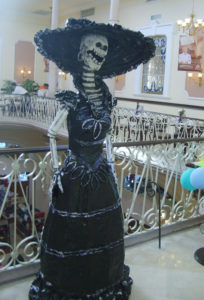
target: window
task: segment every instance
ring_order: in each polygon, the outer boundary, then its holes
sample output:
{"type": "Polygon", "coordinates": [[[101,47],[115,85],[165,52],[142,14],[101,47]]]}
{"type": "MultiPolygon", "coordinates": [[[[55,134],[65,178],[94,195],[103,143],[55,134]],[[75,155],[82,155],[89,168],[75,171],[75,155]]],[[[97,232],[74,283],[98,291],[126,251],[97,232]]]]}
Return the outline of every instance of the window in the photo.
{"type": "Polygon", "coordinates": [[[162,95],[163,94],[164,82],[165,66],[166,56],[166,40],[167,40],[166,36],[155,36],[157,37],[152,37],[154,41],[156,46],[156,50],[155,55],[150,61],[143,66],[142,87],[142,93],[147,93],[158,94],[162,95]]]}
{"type": "Polygon", "coordinates": [[[134,93],[136,96],[155,97],[169,97],[169,84],[171,65],[172,36],[173,26],[172,24],[154,24],[150,27],[136,29],[143,33],[146,36],[152,37],[154,39],[156,47],[156,53],[154,58],[153,58],[147,63],[138,67],[135,72],[136,76],[135,85],[135,89],[134,93]]]}

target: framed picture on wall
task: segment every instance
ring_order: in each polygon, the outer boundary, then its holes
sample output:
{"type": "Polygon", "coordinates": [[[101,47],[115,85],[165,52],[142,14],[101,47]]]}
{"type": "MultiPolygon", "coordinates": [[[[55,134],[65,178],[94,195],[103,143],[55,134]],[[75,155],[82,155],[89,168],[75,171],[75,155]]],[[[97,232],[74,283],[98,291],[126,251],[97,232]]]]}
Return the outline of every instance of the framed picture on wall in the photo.
{"type": "Polygon", "coordinates": [[[204,40],[204,36],[191,36],[181,35],[179,39],[179,44],[178,65],[178,70],[181,71],[187,71],[191,72],[193,71],[197,72],[201,72],[203,68],[203,62],[204,40]]]}

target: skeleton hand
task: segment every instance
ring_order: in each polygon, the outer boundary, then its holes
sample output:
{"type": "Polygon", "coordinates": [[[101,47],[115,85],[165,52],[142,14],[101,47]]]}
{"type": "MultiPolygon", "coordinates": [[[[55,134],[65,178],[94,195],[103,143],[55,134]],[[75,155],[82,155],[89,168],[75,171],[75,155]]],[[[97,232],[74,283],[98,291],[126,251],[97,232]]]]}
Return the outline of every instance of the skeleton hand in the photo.
{"type": "Polygon", "coordinates": [[[109,129],[111,124],[111,120],[109,114],[107,113],[105,113],[103,117],[101,119],[97,119],[91,118],[87,120],[84,121],[82,125],[82,129],[88,130],[92,130],[93,128],[93,135],[94,139],[97,139],[100,135],[103,128],[103,130],[107,130],[109,129]]]}
{"type": "Polygon", "coordinates": [[[107,112],[106,111],[101,119],[100,119],[102,123],[103,123],[109,127],[110,127],[111,123],[111,121],[110,114],[107,112]]]}
{"type": "Polygon", "coordinates": [[[63,189],[62,185],[61,180],[60,170],[58,168],[54,168],[53,173],[53,183],[54,185],[57,184],[59,188],[62,193],[64,192],[63,189]]]}

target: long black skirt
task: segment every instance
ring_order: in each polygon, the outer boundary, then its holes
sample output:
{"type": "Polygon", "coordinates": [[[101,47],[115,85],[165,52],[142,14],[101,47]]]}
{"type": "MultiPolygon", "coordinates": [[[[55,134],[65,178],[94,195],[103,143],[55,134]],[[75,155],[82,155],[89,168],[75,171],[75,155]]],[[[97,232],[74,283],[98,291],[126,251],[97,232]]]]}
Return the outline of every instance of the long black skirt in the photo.
{"type": "Polygon", "coordinates": [[[132,281],[129,275],[129,270],[127,266],[124,266],[124,246],[123,219],[120,200],[118,194],[116,185],[112,173],[107,170],[106,178],[96,185],[91,184],[91,180],[87,185],[82,184],[81,178],[73,178],[68,174],[62,174],[61,180],[63,188],[62,193],[56,183],[52,191],[52,200],[43,233],[41,245],[41,269],[31,287],[29,295],[30,299],[62,299],[66,300],[77,299],[128,299],[130,292],[132,281]]]}

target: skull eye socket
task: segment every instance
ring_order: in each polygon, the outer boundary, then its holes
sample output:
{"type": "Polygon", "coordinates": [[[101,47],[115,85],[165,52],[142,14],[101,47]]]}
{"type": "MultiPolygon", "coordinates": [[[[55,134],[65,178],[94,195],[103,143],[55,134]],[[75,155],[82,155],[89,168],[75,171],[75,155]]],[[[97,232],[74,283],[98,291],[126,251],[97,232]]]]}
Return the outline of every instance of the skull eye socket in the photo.
{"type": "Polygon", "coordinates": [[[102,44],[101,42],[97,42],[96,44],[96,48],[97,47],[105,51],[107,51],[108,47],[107,46],[102,44]]]}
{"type": "Polygon", "coordinates": [[[100,47],[103,45],[99,42],[96,43],[96,47],[102,48],[100,47]]]}

